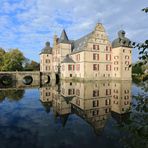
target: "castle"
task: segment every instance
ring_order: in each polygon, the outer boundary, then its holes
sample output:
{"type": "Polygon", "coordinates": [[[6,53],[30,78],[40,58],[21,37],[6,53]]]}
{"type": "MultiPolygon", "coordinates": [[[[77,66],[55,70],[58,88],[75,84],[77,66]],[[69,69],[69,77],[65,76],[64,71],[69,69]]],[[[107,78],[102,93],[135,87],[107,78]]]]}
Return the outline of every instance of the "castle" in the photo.
{"type": "Polygon", "coordinates": [[[132,55],[132,50],[131,41],[125,37],[125,31],[122,30],[118,32],[118,38],[111,43],[109,40],[105,30],[101,23],[97,23],[93,31],[77,40],[69,40],[65,30],[62,31],[60,38],[57,37],[57,35],[54,35],[53,47],[51,47],[49,42],[46,42],[46,47],[41,50],[40,57],[40,71],[43,76],[49,76],[53,79],[58,76],[62,79],[71,79],[94,80],[109,80],[113,79],[122,80],[131,80],[131,67],[130,67],[132,55]]]}

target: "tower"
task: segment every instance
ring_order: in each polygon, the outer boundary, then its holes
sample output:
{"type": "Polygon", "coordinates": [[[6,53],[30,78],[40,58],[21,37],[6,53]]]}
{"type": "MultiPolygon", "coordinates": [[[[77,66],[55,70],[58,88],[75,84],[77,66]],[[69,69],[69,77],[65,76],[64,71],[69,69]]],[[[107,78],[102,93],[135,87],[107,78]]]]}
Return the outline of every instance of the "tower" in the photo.
{"type": "Polygon", "coordinates": [[[62,33],[61,34],[60,38],[57,38],[57,36],[54,37],[54,45],[52,55],[53,53],[53,71],[56,73],[58,73],[58,66],[60,66],[61,62],[65,57],[66,55],[71,53],[71,42],[69,40],[65,30],[63,29],[62,33]]]}
{"type": "Polygon", "coordinates": [[[42,82],[46,82],[46,83],[50,81],[50,75],[52,72],[52,48],[50,46],[50,42],[46,42],[45,46],[42,50],[40,54],[40,67],[41,77],[42,75],[41,79],[42,77],[42,82]]]}
{"type": "Polygon", "coordinates": [[[113,79],[127,80],[131,80],[132,79],[131,74],[131,67],[128,65],[131,65],[132,59],[132,50],[131,41],[127,38],[125,36],[125,32],[124,30],[120,30],[118,33],[118,38],[113,41],[112,44],[112,58],[113,56],[112,65],[113,65],[112,74],[113,79]]]}

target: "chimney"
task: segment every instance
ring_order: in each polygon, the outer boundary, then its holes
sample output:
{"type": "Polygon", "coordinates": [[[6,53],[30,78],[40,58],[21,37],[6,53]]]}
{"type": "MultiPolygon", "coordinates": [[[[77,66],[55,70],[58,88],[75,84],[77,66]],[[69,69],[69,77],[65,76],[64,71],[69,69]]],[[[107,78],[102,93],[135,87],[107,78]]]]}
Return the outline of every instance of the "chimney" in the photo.
{"type": "Polygon", "coordinates": [[[58,41],[57,35],[55,33],[54,38],[54,44],[53,42],[54,45],[52,46],[56,46],[58,41]]]}

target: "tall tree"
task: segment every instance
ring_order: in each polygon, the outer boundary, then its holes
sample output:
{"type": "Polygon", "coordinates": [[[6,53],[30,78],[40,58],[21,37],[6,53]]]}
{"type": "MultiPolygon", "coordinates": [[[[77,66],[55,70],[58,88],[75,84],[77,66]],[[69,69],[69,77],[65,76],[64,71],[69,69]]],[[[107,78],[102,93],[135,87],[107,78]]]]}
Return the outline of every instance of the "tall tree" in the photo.
{"type": "Polygon", "coordinates": [[[10,71],[23,70],[23,65],[22,67],[23,63],[23,62],[25,58],[22,52],[17,49],[14,49],[10,50],[11,51],[5,53],[4,58],[4,65],[2,66],[2,70],[5,71],[10,71]]]}
{"type": "MultiPolygon", "coordinates": [[[[142,43],[140,44],[141,43],[137,43],[133,42],[133,44],[134,48],[138,48],[139,52],[139,58],[140,62],[138,63],[140,66],[146,64],[148,64],[148,39],[146,40],[142,43]]],[[[145,8],[141,10],[144,11],[146,13],[148,13],[148,7],[145,8]]]]}
{"type": "Polygon", "coordinates": [[[0,71],[1,71],[4,64],[4,59],[5,53],[6,53],[4,49],[0,48],[0,71]]]}

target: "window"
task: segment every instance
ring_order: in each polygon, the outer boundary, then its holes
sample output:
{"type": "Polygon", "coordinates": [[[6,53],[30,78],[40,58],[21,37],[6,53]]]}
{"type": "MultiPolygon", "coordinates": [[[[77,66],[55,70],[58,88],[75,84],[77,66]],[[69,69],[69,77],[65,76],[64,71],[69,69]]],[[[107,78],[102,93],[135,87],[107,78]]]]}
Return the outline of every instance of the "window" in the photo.
{"type": "Polygon", "coordinates": [[[114,93],[118,93],[118,90],[116,89],[114,89],[114,93]]]}
{"type": "Polygon", "coordinates": [[[80,54],[77,54],[76,57],[76,61],[80,61],[80,54]]]}
{"type": "Polygon", "coordinates": [[[129,67],[125,67],[125,71],[129,71],[129,67]]]}
{"type": "Polygon", "coordinates": [[[76,101],[76,105],[80,106],[80,99],[77,98],[76,101]]]}
{"type": "Polygon", "coordinates": [[[68,70],[71,71],[72,69],[72,65],[68,65],[68,70]]]}
{"type": "Polygon", "coordinates": [[[105,100],[105,105],[110,105],[110,101],[111,103],[110,99],[106,99],[108,100],[105,100]]]}
{"type": "Polygon", "coordinates": [[[118,101],[114,101],[114,104],[118,104],[118,101]]]}
{"type": "Polygon", "coordinates": [[[111,65],[106,65],[106,71],[111,71],[111,65]]]}
{"type": "Polygon", "coordinates": [[[75,66],[73,64],[73,72],[75,70],[75,66]]]}
{"type": "Polygon", "coordinates": [[[98,107],[99,103],[99,101],[98,100],[94,100],[93,103],[93,107],[98,107]]]}
{"type": "Polygon", "coordinates": [[[93,50],[99,50],[99,45],[93,45],[93,50]]]}
{"type": "Polygon", "coordinates": [[[50,63],[50,60],[48,59],[46,59],[46,63],[50,63]]]}
{"type": "Polygon", "coordinates": [[[106,51],[108,51],[108,46],[106,46],[106,51]]]}
{"type": "Polygon", "coordinates": [[[112,51],[112,48],[110,46],[110,51],[112,51]]]}
{"type": "Polygon", "coordinates": [[[106,113],[110,112],[110,109],[106,108],[105,110],[105,114],[106,113]]]}
{"type": "Polygon", "coordinates": [[[114,67],[114,71],[118,71],[118,67],[114,67]]]}
{"type": "Polygon", "coordinates": [[[128,65],[129,65],[129,61],[125,61],[125,64],[128,65]]]}
{"type": "Polygon", "coordinates": [[[99,90],[93,90],[93,97],[95,97],[99,96],[99,90]]]}
{"type": "Polygon", "coordinates": [[[126,54],[125,59],[129,59],[129,56],[127,55],[126,54]]]}
{"type": "Polygon", "coordinates": [[[50,92],[46,92],[46,96],[50,96],[50,92]]]}
{"type": "Polygon", "coordinates": [[[97,46],[93,45],[93,49],[96,49],[96,47],[97,46]]]}
{"type": "Polygon", "coordinates": [[[118,96],[116,95],[112,96],[115,98],[113,99],[118,99],[118,96]]]}
{"type": "Polygon", "coordinates": [[[99,71],[99,64],[93,64],[93,70],[95,71],[99,71]]]}
{"type": "Polygon", "coordinates": [[[76,70],[79,71],[80,71],[80,64],[77,64],[76,66],[76,70]]]}
{"type": "Polygon", "coordinates": [[[123,52],[125,52],[125,49],[123,49],[123,52]]]}
{"type": "Polygon", "coordinates": [[[70,77],[72,77],[72,74],[70,74],[70,77]]]}
{"type": "Polygon", "coordinates": [[[129,102],[127,101],[125,101],[124,104],[125,105],[129,104],[129,102]]]}
{"type": "Polygon", "coordinates": [[[80,90],[78,88],[76,91],[76,95],[80,96],[80,90]]]}
{"type": "Polygon", "coordinates": [[[106,95],[111,95],[111,89],[106,89],[106,95]]]}
{"type": "Polygon", "coordinates": [[[93,110],[92,115],[94,116],[99,114],[99,110],[93,110]]]}
{"type": "Polygon", "coordinates": [[[63,64],[62,66],[62,71],[66,70],[65,69],[65,66],[63,64]]]}
{"type": "Polygon", "coordinates": [[[68,89],[68,95],[73,95],[74,93],[74,89],[68,89]]]}
{"type": "Polygon", "coordinates": [[[119,59],[119,56],[114,56],[114,59],[119,59]]]}
{"type": "Polygon", "coordinates": [[[99,60],[99,54],[93,53],[93,60],[99,60]]]}
{"type": "Polygon", "coordinates": [[[125,92],[123,93],[128,94],[129,92],[129,90],[127,89],[123,91],[125,92]]]}
{"type": "Polygon", "coordinates": [[[107,61],[111,61],[111,54],[106,54],[106,59],[107,61]]]}
{"type": "Polygon", "coordinates": [[[99,45],[97,45],[97,50],[99,50],[99,45]]]}

